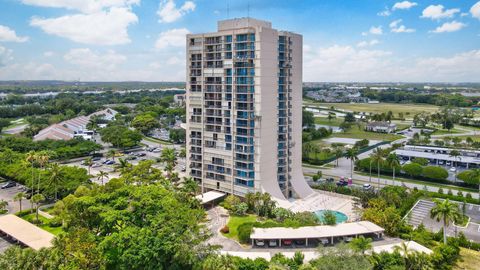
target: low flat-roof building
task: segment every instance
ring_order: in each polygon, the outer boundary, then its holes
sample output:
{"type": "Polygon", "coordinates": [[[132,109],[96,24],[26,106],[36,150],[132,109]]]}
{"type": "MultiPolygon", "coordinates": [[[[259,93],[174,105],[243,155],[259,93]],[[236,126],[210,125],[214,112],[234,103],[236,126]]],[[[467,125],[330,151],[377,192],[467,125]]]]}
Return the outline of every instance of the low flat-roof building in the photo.
{"type": "Polygon", "coordinates": [[[458,149],[438,147],[407,145],[402,148],[394,151],[401,159],[406,160],[411,160],[415,158],[424,158],[428,160],[431,164],[436,165],[443,165],[448,162],[455,166],[470,168],[475,168],[480,166],[480,151],[463,149],[458,149]],[[457,150],[461,155],[456,157],[450,155],[451,150],[457,150]]]}
{"type": "Polygon", "coordinates": [[[364,236],[372,236],[375,238],[382,238],[384,232],[383,228],[369,221],[360,221],[358,222],[344,223],[333,226],[328,225],[314,226],[308,226],[296,228],[286,228],[282,227],[270,228],[254,228],[250,237],[252,241],[252,245],[256,240],[275,240],[280,247],[283,240],[301,239],[305,240],[307,246],[309,240],[317,241],[321,239],[328,240],[329,243],[333,243],[340,238],[364,236]]]}
{"type": "Polygon", "coordinates": [[[52,246],[52,240],[54,239],[54,235],[24,220],[23,219],[12,214],[7,214],[9,215],[0,216],[0,232],[17,241],[21,244],[36,250],[43,248],[47,248],[52,246]]]}
{"type": "Polygon", "coordinates": [[[370,122],[365,126],[365,130],[368,131],[382,133],[394,133],[396,130],[396,124],[387,122],[370,122]]]}

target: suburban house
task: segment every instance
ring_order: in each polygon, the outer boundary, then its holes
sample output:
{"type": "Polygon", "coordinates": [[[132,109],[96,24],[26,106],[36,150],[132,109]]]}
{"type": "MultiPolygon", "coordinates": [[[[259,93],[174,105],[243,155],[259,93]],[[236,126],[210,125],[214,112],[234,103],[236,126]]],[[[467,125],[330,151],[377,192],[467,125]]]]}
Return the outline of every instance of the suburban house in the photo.
{"type": "Polygon", "coordinates": [[[39,141],[48,139],[55,140],[68,140],[72,139],[76,137],[81,137],[86,140],[92,140],[94,132],[86,128],[92,116],[98,116],[107,121],[113,120],[118,112],[112,109],[108,108],[103,110],[93,113],[87,116],[79,116],[50,126],[42,130],[36,135],[34,137],[34,141],[39,141]]]}
{"type": "Polygon", "coordinates": [[[370,122],[366,124],[365,130],[368,131],[380,133],[394,133],[396,130],[396,124],[382,121],[383,122],[370,122]]]}
{"type": "Polygon", "coordinates": [[[179,106],[183,106],[185,103],[186,94],[177,94],[175,95],[174,96],[174,100],[175,104],[177,104],[179,106]]]}

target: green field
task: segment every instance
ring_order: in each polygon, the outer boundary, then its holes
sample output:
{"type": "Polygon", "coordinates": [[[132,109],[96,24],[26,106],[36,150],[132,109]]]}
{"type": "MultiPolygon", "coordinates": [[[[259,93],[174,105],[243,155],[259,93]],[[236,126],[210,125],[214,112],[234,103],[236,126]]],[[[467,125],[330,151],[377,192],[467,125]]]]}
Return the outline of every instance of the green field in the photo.
{"type": "Polygon", "coordinates": [[[227,237],[238,241],[238,227],[244,223],[255,222],[257,218],[255,215],[249,215],[245,216],[230,216],[229,220],[227,225],[229,229],[229,233],[223,235],[227,237]]]}
{"type": "MultiPolygon", "coordinates": [[[[39,220],[40,220],[42,224],[38,225],[37,226],[55,235],[57,235],[64,231],[63,230],[61,226],[57,227],[52,227],[48,225],[49,219],[46,218],[40,215],[39,216],[39,220]]],[[[34,213],[20,217],[23,219],[29,222],[33,223],[36,218],[36,214],[34,213]]]]}
{"type": "Polygon", "coordinates": [[[363,123],[360,127],[360,129],[357,125],[353,125],[350,129],[345,132],[336,133],[332,134],[332,137],[344,138],[361,139],[375,140],[388,141],[394,141],[403,138],[403,136],[394,134],[388,134],[372,132],[368,132],[364,130],[364,128],[363,123]]]}
{"type": "Polygon", "coordinates": [[[324,107],[329,108],[333,106],[336,109],[348,110],[349,111],[356,112],[379,113],[392,111],[396,117],[400,112],[404,113],[405,117],[410,118],[417,113],[426,112],[430,113],[438,110],[440,108],[438,106],[425,104],[408,104],[386,103],[373,104],[361,103],[349,104],[351,103],[320,103],[304,102],[305,105],[309,105],[309,107],[324,107]]]}
{"type": "Polygon", "coordinates": [[[325,125],[332,126],[340,126],[340,125],[344,120],[344,118],[340,117],[339,117],[329,120],[325,117],[315,117],[315,124],[325,125]]]}

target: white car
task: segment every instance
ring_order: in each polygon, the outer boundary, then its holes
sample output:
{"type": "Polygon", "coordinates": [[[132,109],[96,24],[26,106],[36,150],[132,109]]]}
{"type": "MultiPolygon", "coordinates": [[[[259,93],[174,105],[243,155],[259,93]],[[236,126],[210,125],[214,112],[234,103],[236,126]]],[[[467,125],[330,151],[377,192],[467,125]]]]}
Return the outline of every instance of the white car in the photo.
{"type": "Polygon", "coordinates": [[[265,246],[265,242],[262,240],[256,240],[255,243],[256,246],[260,246],[261,247],[265,246]]]}
{"type": "Polygon", "coordinates": [[[450,170],[452,172],[456,172],[456,168],[455,167],[451,167],[450,170]]]}
{"type": "Polygon", "coordinates": [[[277,245],[277,240],[270,240],[268,244],[270,248],[271,247],[276,247],[277,245]]]}
{"type": "Polygon", "coordinates": [[[371,185],[367,183],[368,184],[363,184],[363,189],[366,190],[371,190],[373,188],[372,185],[371,185]]]}

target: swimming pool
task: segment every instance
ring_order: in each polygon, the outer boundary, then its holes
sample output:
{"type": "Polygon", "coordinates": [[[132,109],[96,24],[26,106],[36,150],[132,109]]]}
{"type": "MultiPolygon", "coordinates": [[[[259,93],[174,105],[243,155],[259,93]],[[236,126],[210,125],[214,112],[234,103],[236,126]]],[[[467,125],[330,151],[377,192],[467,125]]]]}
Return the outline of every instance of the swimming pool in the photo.
{"type": "MultiPolygon", "coordinates": [[[[348,220],[348,216],[341,212],[337,211],[330,211],[333,212],[336,218],[336,223],[338,224],[346,222],[348,220]]],[[[326,212],[330,210],[319,210],[314,212],[315,216],[316,215],[320,222],[324,223],[323,217],[325,213],[326,212]]]]}

